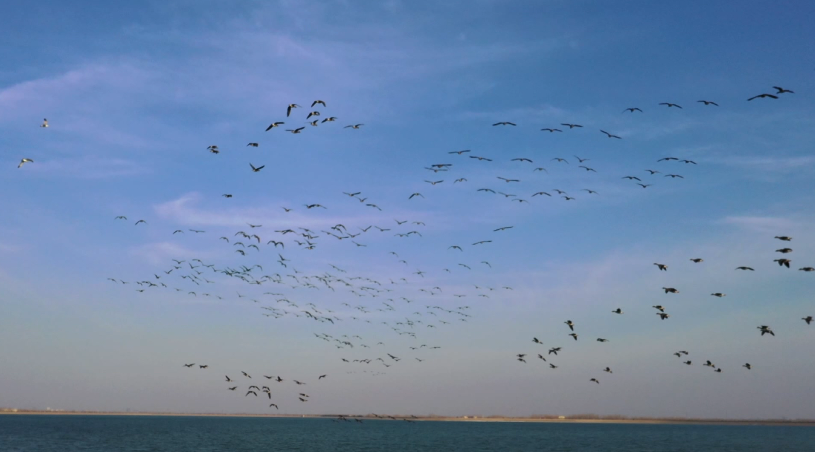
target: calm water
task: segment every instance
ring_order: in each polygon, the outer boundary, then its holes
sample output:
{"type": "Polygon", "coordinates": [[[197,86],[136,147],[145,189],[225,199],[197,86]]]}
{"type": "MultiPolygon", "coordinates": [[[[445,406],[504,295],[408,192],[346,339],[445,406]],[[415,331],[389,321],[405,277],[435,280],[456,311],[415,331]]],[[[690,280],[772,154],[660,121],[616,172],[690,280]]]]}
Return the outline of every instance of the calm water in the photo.
{"type": "Polygon", "coordinates": [[[758,451],[815,452],[815,428],[786,426],[644,425],[508,423],[365,421],[361,423],[339,423],[326,419],[286,419],[195,417],[0,415],[0,451],[101,451],[167,451],[171,452],[244,451],[386,451],[390,452],[429,451],[437,452],[476,451],[522,452],[529,451],[637,451],[660,452],[758,451]]]}

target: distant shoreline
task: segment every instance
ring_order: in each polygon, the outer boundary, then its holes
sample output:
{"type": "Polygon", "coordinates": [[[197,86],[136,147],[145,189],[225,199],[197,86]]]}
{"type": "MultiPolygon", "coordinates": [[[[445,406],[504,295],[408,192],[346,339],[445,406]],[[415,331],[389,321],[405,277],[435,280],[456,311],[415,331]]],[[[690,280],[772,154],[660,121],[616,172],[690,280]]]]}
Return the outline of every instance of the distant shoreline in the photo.
{"type": "MultiPolygon", "coordinates": [[[[492,422],[555,423],[612,424],[667,424],[720,425],[752,425],[775,426],[802,426],[815,427],[815,420],[737,420],[715,419],[615,419],[563,418],[565,419],[551,418],[478,417],[425,417],[405,418],[400,416],[394,420],[399,421],[407,420],[427,422],[492,422]]],[[[336,419],[339,415],[300,415],[278,414],[224,413],[181,413],[147,412],[55,411],[25,410],[16,411],[0,411],[0,415],[59,415],[78,416],[82,415],[95,416],[158,416],[181,417],[222,417],[245,418],[287,418],[310,419],[336,419]]],[[[378,418],[370,415],[341,415],[352,419],[360,419],[364,421],[389,420],[383,416],[378,418]]]]}

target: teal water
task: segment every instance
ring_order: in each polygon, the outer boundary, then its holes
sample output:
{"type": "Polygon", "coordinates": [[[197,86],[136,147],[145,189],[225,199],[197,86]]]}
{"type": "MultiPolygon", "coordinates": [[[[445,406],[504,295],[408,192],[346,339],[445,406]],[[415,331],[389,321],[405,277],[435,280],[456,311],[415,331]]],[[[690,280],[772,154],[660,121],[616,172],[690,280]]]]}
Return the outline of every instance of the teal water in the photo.
{"type": "Polygon", "coordinates": [[[382,451],[393,452],[426,451],[430,452],[481,451],[521,452],[531,451],[708,452],[764,451],[815,452],[815,428],[790,426],[663,425],[437,422],[365,421],[361,424],[319,419],[133,416],[91,416],[1,415],[0,420],[0,451],[68,452],[73,451],[125,452],[134,451],[200,452],[221,451],[302,451],[307,452],[382,451]]]}

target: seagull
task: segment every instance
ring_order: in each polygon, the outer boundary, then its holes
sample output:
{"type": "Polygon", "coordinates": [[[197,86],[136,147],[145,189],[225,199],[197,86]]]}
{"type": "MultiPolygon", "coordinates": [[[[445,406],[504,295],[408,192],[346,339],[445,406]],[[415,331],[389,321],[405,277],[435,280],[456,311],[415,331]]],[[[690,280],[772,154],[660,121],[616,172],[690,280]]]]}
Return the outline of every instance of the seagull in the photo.
{"type": "Polygon", "coordinates": [[[777,86],[773,86],[773,88],[777,90],[777,94],[790,93],[794,93],[793,91],[777,86]]]}
{"type": "Polygon", "coordinates": [[[25,163],[29,163],[29,162],[33,163],[34,161],[31,159],[27,158],[23,158],[20,162],[17,168],[21,168],[25,163]]]}
{"type": "Polygon", "coordinates": [[[305,129],[305,127],[299,127],[301,128],[291,129],[287,129],[285,130],[294,134],[298,134],[302,132],[301,131],[305,129]]]}
{"type": "Polygon", "coordinates": [[[542,128],[541,131],[547,131],[551,133],[554,132],[562,132],[562,130],[554,128],[542,128]]]}
{"type": "Polygon", "coordinates": [[[316,105],[320,104],[324,107],[326,107],[326,105],[324,101],[320,100],[316,100],[311,104],[311,108],[312,108],[316,105]]]}
{"type": "Polygon", "coordinates": [[[494,124],[493,125],[493,126],[506,125],[516,126],[516,124],[511,122],[499,122],[494,124]]]}
{"type": "Polygon", "coordinates": [[[716,107],[720,106],[716,103],[712,101],[703,100],[699,100],[698,103],[704,103],[705,106],[711,105],[718,106],[716,107]]]}
{"type": "Polygon", "coordinates": [[[275,122],[271,124],[264,130],[267,131],[284,124],[284,122],[275,122]]]}
{"type": "Polygon", "coordinates": [[[671,107],[676,107],[680,109],[682,109],[682,107],[677,104],[676,104],[665,102],[661,103],[658,104],[660,105],[666,105],[670,108],[671,107]]]}
{"type": "Polygon", "coordinates": [[[627,111],[630,112],[638,111],[642,113],[642,111],[640,108],[634,107],[630,107],[623,110],[623,113],[627,111]]]}
{"type": "Polygon", "coordinates": [[[561,124],[562,126],[566,126],[570,128],[570,129],[577,128],[582,128],[583,126],[578,124],[562,123],[561,124]]]}
{"type": "Polygon", "coordinates": [[[258,172],[264,168],[265,166],[266,165],[262,165],[258,167],[254,167],[250,162],[250,166],[253,172],[258,172]]]}
{"type": "Polygon", "coordinates": [[[603,133],[606,134],[609,138],[613,138],[622,139],[620,136],[614,135],[603,130],[599,130],[603,133]]]}
{"type": "Polygon", "coordinates": [[[357,124],[353,125],[349,125],[344,127],[345,128],[359,129],[360,127],[364,125],[365,124],[357,124]]]}
{"type": "Polygon", "coordinates": [[[309,113],[306,119],[308,119],[313,116],[320,116],[320,112],[318,111],[313,111],[309,113]]]}
{"type": "Polygon", "coordinates": [[[322,120],[322,123],[328,122],[332,122],[337,120],[339,118],[333,116],[322,120]]]}

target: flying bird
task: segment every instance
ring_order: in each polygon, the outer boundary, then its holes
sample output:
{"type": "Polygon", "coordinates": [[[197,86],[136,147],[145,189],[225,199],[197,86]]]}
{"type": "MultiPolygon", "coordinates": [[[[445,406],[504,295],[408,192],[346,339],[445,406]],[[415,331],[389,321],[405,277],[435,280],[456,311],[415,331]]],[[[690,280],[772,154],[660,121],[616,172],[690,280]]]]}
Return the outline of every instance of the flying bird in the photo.
{"type": "Polygon", "coordinates": [[[25,163],[31,163],[35,162],[31,159],[27,158],[23,158],[18,165],[18,169],[22,167],[25,163]]]}
{"type": "Polygon", "coordinates": [[[264,168],[265,166],[266,165],[262,165],[258,167],[256,167],[252,164],[250,162],[250,166],[253,172],[258,172],[264,168]]]}

